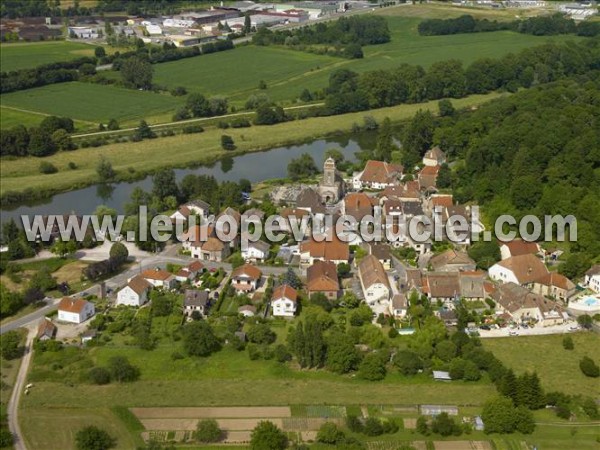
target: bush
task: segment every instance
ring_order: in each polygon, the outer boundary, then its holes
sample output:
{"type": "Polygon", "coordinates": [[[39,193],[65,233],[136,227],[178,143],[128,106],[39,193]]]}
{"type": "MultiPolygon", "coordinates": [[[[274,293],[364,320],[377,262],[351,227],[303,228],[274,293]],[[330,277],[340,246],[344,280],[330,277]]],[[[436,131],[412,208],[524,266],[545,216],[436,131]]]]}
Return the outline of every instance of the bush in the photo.
{"type": "Polygon", "coordinates": [[[77,449],[80,450],[107,450],[116,446],[116,439],[109,435],[106,431],[94,426],[87,426],[77,432],[75,437],[77,449]]]}
{"type": "Polygon", "coordinates": [[[185,134],[189,134],[200,133],[204,132],[204,128],[202,126],[198,125],[191,125],[183,127],[182,132],[185,134]]]}
{"type": "Polygon", "coordinates": [[[331,422],[326,422],[322,424],[317,433],[316,440],[322,443],[331,445],[335,445],[345,440],[345,434],[337,427],[337,425],[331,422]]]}
{"type": "Polygon", "coordinates": [[[276,341],[276,334],[270,328],[267,324],[256,324],[249,329],[247,333],[247,337],[250,342],[258,344],[270,344],[276,341]]]}
{"type": "Polygon", "coordinates": [[[232,137],[228,135],[222,135],[221,138],[221,145],[224,150],[235,150],[236,147],[234,141],[232,137]]]}
{"type": "Polygon", "coordinates": [[[600,368],[590,357],[584,356],[581,360],[579,365],[582,372],[585,376],[589,377],[596,378],[600,376],[600,368]]]}
{"type": "Polygon", "coordinates": [[[77,165],[73,162],[72,161],[68,163],[68,167],[70,170],[74,170],[77,169],[77,165]]]}
{"type": "Polygon", "coordinates": [[[52,174],[58,172],[58,169],[52,164],[46,161],[42,161],[39,166],[39,172],[43,174],[52,174]]]}
{"type": "Polygon", "coordinates": [[[195,434],[195,438],[198,442],[207,443],[211,443],[218,442],[222,437],[222,431],[219,427],[217,421],[213,419],[205,419],[198,422],[195,434]]]}
{"type": "Polygon", "coordinates": [[[261,421],[253,430],[251,435],[250,450],[281,450],[286,448],[288,444],[288,439],[284,432],[279,429],[276,425],[269,421],[261,421]]]}
{"type": "Polygon", "coordinates": [[[574,348],[574,344],[573,340],[571,336],[565,336],[563,339],[562,344],[564,349],[569,350],[573,350],[574,348]]]}
{"type": "Polygon", "coordinates": [[[383,427],[379,419],[374,417],[370,417],[365,420],[364,429],[364,433],[368,436],[378,436],[383,434],[383,427]]]}
{"type": "Polygon", "coordinates": [[[231,123],[231,127],[234,128],[242,128],[251,127],[251,123],[248,119],[242,118],[237,118],[239,119],[234,119],[231,123]]]}
{"type": "Polygon", "coordinates": [[[94,367],[88,372],[88,376],[91,383],[99,385],[104,385],[110,383],[111,378],[110,373],[106,368],[100,367],[94,367]]]}
{"type": "Polygon", "coordinates": [[[349,430],[355,433],[362,433],[364,430],[364,426],[361,420],[356,416],[352,415],[348,415],[346,419],[346,425],[349,430]]]}
{"type": "Polygon", "coordinates": [[[170,94],[173,96],[183,96],[187,94],[187,90],[185,87],[179,86],[172,89],[171,88],[170,94]]]}

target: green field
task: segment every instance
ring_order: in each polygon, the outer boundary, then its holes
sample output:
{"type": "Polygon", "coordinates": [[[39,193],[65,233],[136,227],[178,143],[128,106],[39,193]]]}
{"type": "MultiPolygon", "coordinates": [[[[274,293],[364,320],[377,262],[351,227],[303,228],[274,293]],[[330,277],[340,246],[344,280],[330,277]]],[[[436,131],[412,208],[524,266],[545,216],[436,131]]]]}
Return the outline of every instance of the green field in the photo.
{"type": "MultiPolygon", "coordinates": [[[[575,36],[550,36],[540,37],[505,31],[488,33],[463,34],[446,36],[418,36],[417,25],[423,18],[400,16],[412,10],[409,6],[381,10],[387,18],[392,34],[392,41],[386,44],[363,47],[365,58],[356,60],[320,56],[276,47],[242,47],[233,51],[155,65],[155,81],[168,87],[185,86],[188,90],[211,95],[219,94],[229,97],[232,102],[242,106],[249,95],[264,92],[273,100],[289,104],[305,88],[313,91],[325,87],[332,70],[343,68],[361,72],[380,69],[390,69],[404,63],[421,65],[427,67],[435,62],[454,58],[460,60],[466,65],[479,58],[488,57],[494,58],[547,42],[559,42],[582,39],[575,36]],[[260,80],[264,80],[268,87],[266,91],[260,91],[257,86],[260,80]]],[[[429,9],[420,7],[414,12],[426,16],[429,9]]]]}
{"type": "MultiPolygon", "coordinates": [[[[224,151],[221,147],[220,137],[223,133],[221,129],[211,128],[202,133],[182,135],[134,143],[124,143],[57,153],[43,159],[53,164],[59,169],[59,173],[41,176],[38,170],[40,158],[29,157],[3,161],[0,167],[0,192],[13,191],[20,191],[26,188],[41,189],[55,191],[72,189],[97,182],[96,166],[100,157],[104,156],[110,160],[114,168],[123,177],[128,177],[130,167],[138,174],[164,167],[181,167],[194,163],[205,163],[233,153],[224,151]],[[78,165],[76,170],[67,169],[70,161],[78,165]]],[[[235,154],[267,149],[289,144],[318,138],[334,132],[349,132],[354,123],[361,124],[365,116],[371,116],[380,122],[387,116],[394,121],[409,119],[420,109],[429,109],[437,114],[438,106],[437,100],[425,103],[406,105],[322,118],[312,118],[269,126],[253,126],[249,128],[227,130],[227,134],[232,136],[237,147],[235,154]]],[[[472,96],[452,101],[456,108],[478,105],[503,95],[496,93],[472,96]]]]}
{"type": "Polygon", "coordinates": [[[39,65],[53,62],[70,60],[85,56],[94,56],[94,46],[86,44],[64,41],[50,41],[48,42],[24,43],[18,43],[4,44],[0,45],[0,61],[1,71],[9,71],[35,67],[39,65]]]}
{"type": "Polygon", "coordinates": [[[600,364],[600,336],[594,333],[571,333],[575,346],[574,350],[565,350],[562,346],[563,335],[553,335],[488,339],[482,339],[484,347],[491,351],[508,366],[514,369],[517,374],[527,371],[536,371],[541,379],[543,387],[549,391],[560,391],[574,395],[600,396],[600,381],[584,376],[579,369],[579,361],[585,354],[600,364]],[[515,351],[516,347],[520,351],[515,351]]]}
{"type": "Polygon", "coordinates": [[[77,82],[70,82],[57,84],[5,94],[0,97],[1,105],[32,111],[36,111],[46,114],[71,117],[71,118],[95,123],[106,122],[112,118],[124,123],[137,121],[142,118],[150,118],[154,116],[157,120],[170,121],[172,114],[177,107],[184,102],[181,98],[172,97],[168,94],[159,94],[97,84],[77,82]]]}
{"type": "Polygon", "coordinates": [[[0,106],[0,128],[5,129],[13,127],[17,125],[22,125],[29,127],[38,125],[46,116],[46,114],[36,112],[32,112],[11,108],[13,107],[0,106]]]}

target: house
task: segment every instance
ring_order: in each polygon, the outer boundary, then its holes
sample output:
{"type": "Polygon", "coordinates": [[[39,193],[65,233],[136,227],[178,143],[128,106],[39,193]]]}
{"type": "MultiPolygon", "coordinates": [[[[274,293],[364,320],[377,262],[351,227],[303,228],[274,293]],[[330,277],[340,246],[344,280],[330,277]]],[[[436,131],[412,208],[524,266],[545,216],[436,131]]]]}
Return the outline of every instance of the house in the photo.
{"type": "Polygon", "coordinates": [[[421,195],[418,181],[413,180],[402,183],[387,186],[383,191],[378,194],[379,198],[383,201],[390,199],[395,199],[408,202],[421,202],[421,195]]]}
{"type": "Polygon", "coordinates": [[[503,260],[516,256],[520,256],[528,254],[534,255],[539,253],[541,249],[538,243],[525,241],[521,239],[515,239],[511,241],[501,242],[500,248],[501,258],[503,260]]]}
{"type": "Polygon", "coordinates": [[[362,259],[358,265],[358,274],[365,299],[369,306],[372,306],[383,301],[388,301],[390,297],[391,289],[388,278],[383,266],[374,255],[367,255],[362,259]]]}
{"type": "Polygon", "coordinates": [[[482,301],[490,295],[488,295],[493,289],[493,284],[486,280],[487,276],[486,272],[480,271],[465,271],[459,272],[460,294],[462,298],[468,301],[482,301]]]}
{"type": "Polygon", "coordinates": [[[424,275],[423,280],[422,292],[432,301],[440,301],[446,304],[446,306],[452,307],[455,301],[459,300],[461,293],[460,278],[458,272],[429,272],[424,275]]]}
{"type": "Polygon", "coordinates": [[[418,177],[419,184],[422,190],[426,190],[436,188],[437,184],[437,177],[441,166],[426,166],[419,172],[418,177]]]}
{"type": "Polygon", "coordinates": [[[489,268],[488,273],[491,279],[505,283],[512,282],[523,285],[531,283],[535,280],[541,278],[548,273],[546,266],[535,256],[531,253],[510,257],[495,264],[489,268]]]}
{"type": "Polygon", "coordinates": [[[310,188],[306,188],[301,191],[296,200],[296,208],[305,210],[313,215],[321,215],[325,214],[326,210],[323,204],[319,195],[314,189],[310,188]]]}
{"type": "Polygon", "coordinates": [[[57,328],[52,322],[49,318],[45,317],[40,322],[38,326],[36,337],[39,341],[44,341],[48,340],[53,339],[56,334],[57,328]]]}
{"type": "Polygon", "coordinates": [[[369,246],[369,253],[377,258],[379,262],[384,266],[384,270],[391,270],[392,260],[391,251],[389,245],[381,243],[371,243],[369,246]]]}
{"type": "Polygon", "coordinates": [[[252,208],[247,210],[243,213],[241,217],[242,223],[246,222],[249,223],[256,223],[261,222],[264,220],[265,216],[265,212],[259,209],[255,208],[252,208]]]}
{"type": "Polygon", "coordinates": [[[177,211],[170,216],[172,223],[182,222],[186,222],[192,213],[191,212],[185,205],[183,205],[179,207],[177,211]]]}
{"type": "Polygon", "coordinates": [[[366,216],[372,216],[374,212],[373,204],[375,199],[372,199],[364,193],[360,192],[356,193],[349,193],[344,199],[342,213],[345,215],[351,216],[359,222],[366,216]]]}
{"type": "Polygon", "coordinates": [[[591,267],[585,274],[584,281],[584,285],[595,292],[600,294],[600,263],[591,267]]]}
{"type": "Polygon", "coordinates": [[[300,244],[300,255],[301,265],[307,266],[313,264],[315,260],[330,261],[336,264],[344,262],[347,263],[350,258],[349,242],[344,242],[337,237],[335,233],[332,233],[329,239],[323,236],[323,240],[317,241],[314,236],[300,244]]]}
{"type": "Polygon", "coordinates": [[[212,236],[205,241],[198,241],[191,243],[190,248],[191,257],[206,261],[221,262],[225,260],[230,255],[230,246],[220,240],[216,237],[212,236]]]}
{"type": "Polygon", "coordinates": [[[333,300],[337,299],[340,291],[340,287],[338,279],[337,270],[335,263],[327,261],[316,260],[307,270],[307,279],[306,288],[309,296],[318,293],[324,294],[329,300],[333,300]]]}
{"type": "Polygon", "coordinates": [[[255,261],[263,261],[267,259],[269,255],[270,246],[271,245],[261,240],[254,242],[248,242],[243,239],[242,238],[241,255],[247,262],[248,260],[255,261]]]}
{"type": "Polygon", "coordinates": [[[471,271],[476,269],[476,263],[468,255],[466,252],[461,252],[453,249],[449,249],[441,253],[432,257],[429,262],[434,271],[444,272],[457,271],[471,271]]]}
{"type": "Polygon", "coordinates": [[[238,293],[242,293],[251,292],[256,290],[262,276],[262,272],[256,267],[250,264],[245,264],[233,270],[231,277],[231,284],[238,293]]]}
{"type": "Polygon", "coordinates": [[[276,288],[273,292],[272,299],[271,298],[272,315],[276,317],[293,317],[297,309],[297,291],[289,285],[283,284],[276,288]]]}
{"type": "Polygon", "coordinates": [[[557,302],[546,298],[538,294],[531,292],[527,289],[513,282],[508,282],[497,287],[491,296],[497,305],[497,310],[501,313],[508,313],[515,322],[535,322],[545,326],[560,324],[564,322],[565,318],[561,305],[557,302]]]}
{"type": "Polygon", "coordinates": [[[198,215],[202,217],[207,218],[209,213],[210,205],[206,202],[202,200],[198,199],[197,200],[193,200],[189,202],[184,205],[192,214],[198,215]]]}
{"type": "Polygon", "coordinates": [[[369,189],[378,190],[382,190],[389,186],[397,184],[401,181],[404,167],[401,165],[393,164],[382,161],[368,160],[363,171],[358,173],[354,174],[352,182],[355,190],[369,189]]]}
{"type": "Polygon", "coordinates": [[[158,268],[153,269],[149,269],[142,272],[141,277],[157,288],[172,289],[175,285],[176,280],[174,275],[167,271],[162,269],[158,268]]]}
{"type": "Polygon", "coordinates": [[[243,305],[238,308],[238,314],[240,314],[244,316],[245,317],[252,317],[256,315],[257,311],[256,307],[252,305],[243,305]]]}
{"type": "Polygon", "coordinates": [[[551,297],[565,301],[576,292],[576,285],[566,277],[556,272],[550,272],[540,278],[533,281],[531,288],[534,293],[544,296],[551,297]]]}
{"type": "Polygon", "coordinates": [[[390,303],[390,313],[393,317],[398,318],[403,318],[407,315],[408,303],[407,299],[405,295],[401,293],[396,293],[398,294],[394,294],[390,303]]]}
{"type": "Polygon", "coordinates": [[[200,261],[194,261],[187,266],[180,269],[175,275],[176,281],[183,283],[189,281],[193,281],[196,277],[201,271],[205,267],[200,261]]]}
{"type": "Polygon", "coordinates": [[[208,312],[209,302],[209,295],[208,291],[191,289],[186,289],[184,296],[184,302],[183,311],[185,316],[191,316],[194,311],[199,312],[202,316],[206,316],[208,312]]]}
{"type": "Polygon", "coordinates": [[[437,146],[426,152],[423,158],[423,164],[426,166],[440,166],[446,162],[446,156],[444,152],[437,146]]]}
{"type": "Polygon", "coordinates": [[[63,297],[58,306],[58,320],[64,322],[79,324],[87,320],[95,314],[95,308],[93,303],[87,301],[82,298],[75,299],[70,297],[63,297]]]}
{"type": "Polygon", "coordinates": [[[442,212],[446,208],[452,207],[454,205],[453,194],[432,194],[425,202],[425,209],[430,215],[437,211],[442,212]]]}
{"type": "Polygon", "coordinates": [[[128,284],[117,293],[117,297],[116,304],[119,305],[135,306],[140,307],[148,301],[148,292],[152,289],[153,285],[140,275],[136,275],[128,280],[128,284]]]}
{"type": "Polygon", "coordinates": [[[445,327],[450,327],[457,326],[458,322],[458,318],[456,313],[454,309],[449,309],[443,308],[436,312],[436,316],[440,318],[444,323],[445,327]]]}
{"type": "Polygon", "coordinates": [[[278,230],[289,233],[292,233],[294,229],[298,229],[302,231],[302,236],[308,236],[310,232],[310,213],[306,209],[292,208],[285,208],[280,213],[280,217],[283,219],[278,230]],[[300,225],[304,222],[305,225],[300,225]]]}

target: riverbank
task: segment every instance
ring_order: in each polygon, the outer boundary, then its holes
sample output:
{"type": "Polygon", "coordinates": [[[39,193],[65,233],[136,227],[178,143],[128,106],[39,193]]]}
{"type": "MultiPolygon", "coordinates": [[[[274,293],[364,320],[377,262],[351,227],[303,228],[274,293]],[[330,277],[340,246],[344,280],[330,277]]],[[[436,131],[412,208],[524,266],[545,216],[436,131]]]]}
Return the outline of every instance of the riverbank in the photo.
{"type": "MultiPolygon", "coordinates": [[[[202,164],[210,164],[226,156],[235,156],[250,152],[263,151],[274,147],[296,144],[338,133],[351,131],[353,124],[362,124],[364,116],[371,116],[380,122],[386,117],[396,122],[410,118],[420,109],[428,109],[437,114],[438,100],[424,103],[398,106],[328,117],[311,118],[269,126],[254,126],[247,128],[222,130],[217,128],[211,128],[202,133],[181,135],[133,143],[123,143],[59,153],[45,158],[28,157],[12,160],[2,160],[0,172],[0,192],[4,206],[10,197],[18,198],[23,192],[28,193],[27,197],[40,198],[102,182],[95,171],[101,157],[108,159],[117,173],[115,182],[136,180],[165,167],[180,168],[202,164]],[[222,150],[220,138],[224,134],[231,135],[237,147],[235,151],[222,150]],[[54,174],[43,175],[39,173],[39,163],[46,160],[60,170],[54,174]],[[70,163],[75,163],[76,169],[69,169],[70,163]]],[[[452,100],[456,108],[473,107],[507,94],[493,93],[452,100]]],[[[21,198],[18,203],[25,203],[26,198],[21,198]]]]}

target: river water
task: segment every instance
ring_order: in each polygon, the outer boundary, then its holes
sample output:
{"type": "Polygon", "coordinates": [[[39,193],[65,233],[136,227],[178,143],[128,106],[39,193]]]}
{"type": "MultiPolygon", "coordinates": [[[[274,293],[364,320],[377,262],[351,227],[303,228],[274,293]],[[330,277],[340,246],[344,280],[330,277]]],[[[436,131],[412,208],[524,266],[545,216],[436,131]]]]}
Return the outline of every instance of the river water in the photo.
{"type": "MultiPolygon", "coordinates": [[[[342,135],[294,146],[274,148],[266,151],[245,154],[231,158],[226,158],[208,166],[201,166],[194,168],[174,169],[178,181],[188,174],[205,174],[214,176],[218,181],[238,181],[244,177],[254,183],[269,179],[287,177],[287,166],[290,161],[304,153],[310,153],[318,166],[322,166],[326,150],[336,148],[344,154],[346,160],[356,161],[355,153],[363,148],[371,148],[374,144],[374,133],[362,133],[358,135],[342,135]]],[[[17,206],[10,210],[1,209],[2,222],[14,217],[18,224],[21,215],[74,214],[92,214],[98,205],[106,205],[122,213],[125,204],[129,201],[131,193],[136,186],[148,191],[152,188],[152,175],[135,182],[124,182],[107,185],[96,185],[55,195],[47,200],[36,204],[17,206]]]]}

